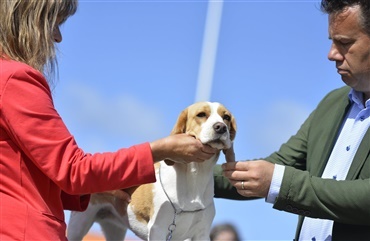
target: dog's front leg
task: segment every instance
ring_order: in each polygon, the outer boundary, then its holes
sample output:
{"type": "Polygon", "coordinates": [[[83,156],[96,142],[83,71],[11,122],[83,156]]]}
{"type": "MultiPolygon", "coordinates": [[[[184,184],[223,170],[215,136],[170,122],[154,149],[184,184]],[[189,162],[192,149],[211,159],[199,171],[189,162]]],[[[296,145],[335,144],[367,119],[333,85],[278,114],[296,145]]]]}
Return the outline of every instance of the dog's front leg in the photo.
{"type": "Polygon", "coordinates": [[[212,204],[205,209],[202,213],[199,213],[199,219],[195,226],[194,234],[191,240],[194,241],[209,241],[210,239],[210,233],[212,224],[215,214],[215,207],[213,202],[212,204]]]}
{"type": "MultiPolygon", "coordinates": [[[[148,226],[148,241],[161,240],[165,241],[168,240],[168,235],[170,234],[168,230],[168,226],[167,223],[159,223],[153,224],[149,223],[148,226]]],[[[170,240],[174,241],[173,239],[170,240]]]]}
{"type": "Polygon", "coordinates": [[[125,239],[127,228],[120,224],[118,220],[117,223],[113,223],[110,221],[104,222],[104,221],[99,223],[101,226],[103,232],[106,239],[106,241],[122,241],[125,239]]]}

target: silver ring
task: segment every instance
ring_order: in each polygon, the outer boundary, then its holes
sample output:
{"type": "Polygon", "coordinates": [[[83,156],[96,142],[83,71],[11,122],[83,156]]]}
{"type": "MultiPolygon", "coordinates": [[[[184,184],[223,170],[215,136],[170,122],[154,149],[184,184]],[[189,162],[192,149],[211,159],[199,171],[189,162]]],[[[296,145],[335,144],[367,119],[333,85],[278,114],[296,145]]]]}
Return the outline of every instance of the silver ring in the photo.
{"type": "Polygon", "coordinates": [[[241,181],[241,186],[242,190],[246,189],[244,187],[244,181],[241,181]]]}

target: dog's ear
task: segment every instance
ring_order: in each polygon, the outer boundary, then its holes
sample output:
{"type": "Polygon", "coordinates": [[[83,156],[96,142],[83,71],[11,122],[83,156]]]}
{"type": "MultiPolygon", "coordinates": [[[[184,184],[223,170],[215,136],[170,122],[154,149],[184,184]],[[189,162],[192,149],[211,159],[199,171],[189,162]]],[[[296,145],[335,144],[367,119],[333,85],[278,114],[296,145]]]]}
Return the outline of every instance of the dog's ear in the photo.
{"type": "Polygon", "coordinates": [[[229,131],[230,135],[230,139],[232,142],[235,138],[237,129],[236,121],[233,115],[232,115],[230,123],[230,129],[229,131]]]}
{"type": "Polygon", "coordinates": [[[178,117],[177,121],[175,125],[172,130],[171,135],[179,134],[187,132],[186,131],[186,125],[188,117],[188,108],[186,108],[186,109],[182,111],[178,117]]]}
{"type": "MultiPolygon", "coordinates": [[[[179,134],[187,132],[186,131],[186,127],[188,112],[188,108],[186,108],[186,109],[182,111],[178,117],[177,121],[171,132],[171,135],[179,134]]],[[[167,165],[171,166],[175,164],[175,162],[169,159],[165,159],[164,161],[167,165]]]]}

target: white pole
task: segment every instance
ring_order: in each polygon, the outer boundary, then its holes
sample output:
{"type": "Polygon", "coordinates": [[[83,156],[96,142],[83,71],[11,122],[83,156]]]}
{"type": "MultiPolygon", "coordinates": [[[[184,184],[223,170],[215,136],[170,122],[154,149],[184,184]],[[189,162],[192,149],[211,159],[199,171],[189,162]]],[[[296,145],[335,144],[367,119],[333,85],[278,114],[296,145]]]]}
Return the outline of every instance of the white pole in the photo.
{"type": "Polygon", "coordinates": [[[209,0],[206,20],[204,33],[202,50],[198,75],[197,88],[196,93],[195,102],[202,101],[206,101],[210,100],[214,70],[216,58],[218,41],[222,15],[223,0],[209,0]]]}

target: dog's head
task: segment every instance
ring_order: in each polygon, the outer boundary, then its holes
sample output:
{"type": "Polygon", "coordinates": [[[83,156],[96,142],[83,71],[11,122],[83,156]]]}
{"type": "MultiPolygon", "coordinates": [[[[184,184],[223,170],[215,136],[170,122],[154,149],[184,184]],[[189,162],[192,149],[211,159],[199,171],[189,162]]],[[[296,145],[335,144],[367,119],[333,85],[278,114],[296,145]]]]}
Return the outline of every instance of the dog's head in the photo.
{"type": "Polygon", "coordinates": [[[171,133],[172,134],[186,133],[193,136],[198,139],[204,144],[207,144],[214,148],[221,150],[230,148],[233,140],[235,139],[236,131],[236,122],[234,117],[228,109],[220,103],[214,102],[198,102],[188,107],[182,111],[171,133]]]}

